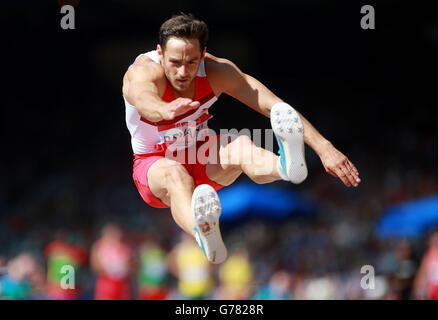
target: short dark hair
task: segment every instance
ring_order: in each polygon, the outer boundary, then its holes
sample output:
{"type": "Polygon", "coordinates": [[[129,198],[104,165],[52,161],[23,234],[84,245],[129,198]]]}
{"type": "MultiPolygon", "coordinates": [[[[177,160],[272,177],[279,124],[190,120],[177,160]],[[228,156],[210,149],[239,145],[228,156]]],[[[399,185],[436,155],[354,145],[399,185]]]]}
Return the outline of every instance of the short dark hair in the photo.
{"type": "Polygon", "coordinates": [[[159,30],[159,44],[164,50],[167,42],[170,37],[173,37],[187,39],[198,39],[199,41],[201,52],[203,51],[206,46],[208,39],[208,28],[205,22],[196,19],[192,14],[187,14],[181,13],[177,15],[174,15],[169,19],[164,22],[161,26],[159,30]]]}

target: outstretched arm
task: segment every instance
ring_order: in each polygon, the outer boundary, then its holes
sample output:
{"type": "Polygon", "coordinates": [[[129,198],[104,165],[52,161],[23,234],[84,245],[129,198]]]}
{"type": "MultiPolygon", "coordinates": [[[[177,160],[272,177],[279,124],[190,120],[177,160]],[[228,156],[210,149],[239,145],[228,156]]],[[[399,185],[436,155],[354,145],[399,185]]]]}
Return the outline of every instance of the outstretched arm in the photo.
{"type": "Polygon", "coordinates": [[[140,115],[152,122],[158,122],[162,120],[171,120],[178,116],[188,111],[199,107],[200,103],[187,98],[178,98],[169,103],[164,102],[161,98],[166,86],[166,80],[164,72],[161,66],[155,63],[147,57],[138,57],[134,64],[129,67],[124,77],[122,90],[125,97],[130,104],[135,106],[140,115]]]}
{"type": "MultiPolygon", "coordinates": [[[[244,73],[233,63],[227,59],[223,59],[208,55],[209,61],[207,72],[209,76],[209,80],[219,94],[223,92],[237,99],[246,105],[269,118],[271,109],[274,104],[284,101],[279,98],[260,82],[253,77],[244,73]]],[[[322,136],[304,116],[295,109],[299,115],[304,127],[304,142],[310,146],[319,156],[326,171],[330,174],[341,179],[344,184],[348,187],[352,185],[357,187],[360,182],[359,173],[357,169],[349,159],[332,145],[332,143],[322,136]]]]}

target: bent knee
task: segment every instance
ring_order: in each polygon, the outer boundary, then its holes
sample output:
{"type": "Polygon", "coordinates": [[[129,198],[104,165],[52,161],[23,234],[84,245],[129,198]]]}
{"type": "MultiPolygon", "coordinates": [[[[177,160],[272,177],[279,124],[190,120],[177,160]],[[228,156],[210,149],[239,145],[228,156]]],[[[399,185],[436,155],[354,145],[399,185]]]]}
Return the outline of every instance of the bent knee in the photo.
{"type": "Polygon", "coordinates": [[[164,176],[167,188],[174,186],[185,185],[190,186],[194,185],[193,179],[183,165],[177,162],[173,161],[169,161],[168,165],[163,168],[164,171],[165,169],[164,176]]]}
{"type": "Polygon", "coordinates": [[[232,145],[237,146],[240,148],[243,147],[250,145],[253,143],[250,137],[246,135],[243,134],[236,137],[235,136],[233,140],[231,143],[232,145]]]}
{"type": "Polygon", "coordinates": [[[221,163],[235,165],[239,165],[246,161],[245,160],[251,156],[253,145],[251,138],[246,135],[236,136],[232,137],[232,141],[227,144],[226,146],[222,146],[220,150],[221,163]]]}

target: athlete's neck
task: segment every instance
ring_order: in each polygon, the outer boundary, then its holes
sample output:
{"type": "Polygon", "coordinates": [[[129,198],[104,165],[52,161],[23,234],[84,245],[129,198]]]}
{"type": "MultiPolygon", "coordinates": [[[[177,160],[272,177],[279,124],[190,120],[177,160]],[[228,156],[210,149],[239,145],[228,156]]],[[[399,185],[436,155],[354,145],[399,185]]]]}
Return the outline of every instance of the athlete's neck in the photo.
{"type": "Polygon", "coordinates": [[[189,98],[193,100],[194,100],[196,91],[195,84],[195,79],[193,79],[192,82],[188,88],[189,89],[183,90],[185,91],[180,91],[171,85],[172,90],[175,97],[176,98],[182,97],[183,98],[189,98]]]}

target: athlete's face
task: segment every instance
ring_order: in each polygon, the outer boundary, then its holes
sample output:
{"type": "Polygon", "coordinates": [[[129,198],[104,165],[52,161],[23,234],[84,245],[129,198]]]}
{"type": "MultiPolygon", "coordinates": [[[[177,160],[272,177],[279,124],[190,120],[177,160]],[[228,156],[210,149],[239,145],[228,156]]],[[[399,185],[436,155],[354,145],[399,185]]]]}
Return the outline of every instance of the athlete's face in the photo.
{"type": "Polygon", "coordinates": [[[188,90],[197,73],[199,65],[204,57],[206,51],[206,47],[201,55],[199,40],[195,39],[184,39],[171,37],[166,44],[164,52],[159,44],[157,48],[165,73],[172,86],[178,91],[183,92],[188,90]]]}

